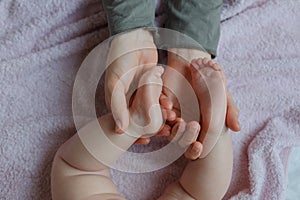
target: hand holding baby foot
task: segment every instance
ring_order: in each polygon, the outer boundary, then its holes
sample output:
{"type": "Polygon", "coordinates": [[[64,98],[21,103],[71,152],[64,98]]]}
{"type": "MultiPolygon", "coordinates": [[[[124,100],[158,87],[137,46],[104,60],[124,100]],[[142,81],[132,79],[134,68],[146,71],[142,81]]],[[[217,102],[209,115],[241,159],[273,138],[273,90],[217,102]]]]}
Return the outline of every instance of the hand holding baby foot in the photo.
{"type": "Polygon", "coordinates": [[[126,96],[133,82],[138,81],[144,71],[144,68],[148,66],[152,66],[157,64],[157,50],[155,44],[154,44],[152,35],[147,31],[142,29],[138,29],[133,31],[116,36],[112,41],[108,57],[108,61],[109,67],[107,68],[105,80],[105,98],[107,106],[113,113],[116,124],[116,133],[122,133],[128,128],[129,122],[129,114],[126,96]],[[120,79],[126,74],[127,74],[126,78],[120,79]]]}
{"type": "Polygon", "coordinates": [[[162,85],[162,81],[161,76],[163,72],[163,68],[158,66],[153,66],[146,71],[141,77],[139,81],[139,85],[135,96],[130,108],[131,117],[130,120],[131,127],[133,127],[139,135],[138,134],[138,138],[145,135],[152,135],[158,132],[163,124],[162,112],[160,106],[159,102],[159,98],[161,93],[162,85]]]}
{"type": "MultiPolygon", "coordinates": [[[[157,64],[158,57],[157,56],[157,50],[155,44],[154,44],[152,35],[147,31],[142,29],[138,29],[133,31],[116,36],[112,41],[108,57],[108,62],[109,66],[106,72],[105,83],[105,98],[107,106],[112,112],[116,123],[115,131],[118,133],[122,133],[127,130],[129,123],[129,112],[127,102],[127,98],[130,88],[135,82],[139,82],[140,77],[145,73],[146,69],[157,64]]],[[[163,108],[162,110],[165,117],[170,120],[174,114],[168,108],[172,107],[169,102],[162,102],[163,108]]],[[[146,137],[145,139],[144,137],[137,140],[136,143],[141,144],[146,144],[150,142],[150,138],[146,137]]],[[[152,98],[145,94],[145,98],[152,98]]],[[[162,130],[169,129],[167,127],[162,130]]]]}
{"type": "MultiPolygon", "coordinates": [[[[163,99],[161,97],[159,101],[160,103],[163,120],[169,122],[175,123],[176,117],[176,113],[171,109],[173,109],[173,105],[171,101],[167,99],[163,99]]],[[[165,137],[170,135],[172,127],[171,126],[169,123],[165,123],[161,129],[156,133],[156,136],[160,136],[165,137]]],[[[136,141],[135,144],[143,144],[145,145],[150,143],[151,138],[148,136],[143,136],[136,141]]],[[[142,100],[144,98],[143,96],[142,100]]]]}
{"type": "MultiPolygon", "coordinates": [[[[181,74],[191,83],[192,78],[189,66],[193,59],[200,58],[205,58],[205,63],[209,63],[213,65],[218,70],[222,72],[223,81],[225,81],[225,77],[223,72],[220,66],[212,61],[210,58],[211,56],[207,53],[199,50],[193,49],[187,49],[173,48],[169,49],[168,58],[168,66],[173,69],[177,70],[181,74]]],[[[180,115],[180,106],[175,95],[171,91],[175,91],[183,85],[179,81],[173,78],[171,70],[166,70],[163,76],[164,85],[168,85],[169,88],[163,87],[163,97],[169,100],[173,103],[173,108],[179,118],[180,115]]],[[[230,93],[226,89],[227,97],[227,102],[226,123],[227,127],[234,131],[240,131],[240,126],[238,121],[239,111],[230,93]]]]}
{"type": "MultiPolygon", "coordinates": [[[[192,60],[191,64],[191,71],[193,71],[196,76],[193,77],[193,72],[192,73],[192,83],[194,77],[195,79],[197,75],[198,76],[198,82],[201,77],[199,77],[199,75],[204,77],[210,74],[210,76],[217,75],[214,77],[220,81],[221,82],[222,81],[225,87],[226,93],[227,107],[226,120],[226,124],[230,129],[234,131],[238,131],[240,130],[240,126],[238,120],[239,111],[230,93],[227,91],[226,86],[226,80],[225,75],[220,65],[212,60],[206,58],[202,59],[196,59],[192,60]]],[[[206,92],[205,86],[202,86],[202,89],[200,89],[201,85],[200,80],[199,84],[200,84],[197,90],[201,90],[201,93],[205,94],[205,90],[206,92]]],[[[208,100],[208,96],[207,98],[203,97],[199,97],[204,101],[208,100]]]]}
{"type": "Polygon", "coordinates": [[[197,121],[185,122],[182,118],[178,118],[172,122],[176,124],[172,125],[171,132],[168,138],[170,140],[168,141],[176,142],[179,146],[183,148],[187,148],[184,154],[186,158],[193,160],[197,159],[201,154],[202,152],[203,147],[202,145],[197,139],[199,135],[200,131],[200,125],[197,121]]]}
{"type": "MultiPolygon", "coordinates": [[[[201,152],[200,159],[189,162],[179,180],[168,186],[159,200],[179,200],[183,199],[187,200],[200,199],[219,200],[223,198],[229,186],[231,180],[233,155],[232,150],[231,138],[224,128],[226,113],[227,98],[224,83],[225,83],[225,79],[219,66],[213,62],[206,59],[193,60],[190,67],[191,83],[194,90],[200,103],[201,117],[201,132],[199,140],[204,143],[201,152]]],[[[179,126],[177,134],[181,132],[179,126]]]]}

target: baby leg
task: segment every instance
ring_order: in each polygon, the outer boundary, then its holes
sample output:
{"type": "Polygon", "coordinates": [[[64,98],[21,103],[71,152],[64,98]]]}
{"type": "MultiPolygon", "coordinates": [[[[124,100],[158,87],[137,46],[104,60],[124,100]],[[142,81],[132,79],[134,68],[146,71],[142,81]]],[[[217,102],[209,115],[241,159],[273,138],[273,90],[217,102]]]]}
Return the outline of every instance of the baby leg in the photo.
{"type": "Polygon", "coordinates": [[[192,161],[188,164],[183,173],[179,181],[177,181],[168,186],[161,197],[157,200],[221,200],[225,194],[227,190],[230,183],[231,178],[232,164],[232,157],[231,138],[228,133],[224,133],[219,139],[217,143],[211,152],[205,158],[192,161]]]}
{"type": "Polygon", "coordinates": [[[151,106],[159,104],[159,98],[161,91],[161,80],[162,68],[154,67],[145,72],[141,80],[145,84],[156,83],[158,84],[146,85],[138,90],[133,102],[130,110],[132,123],[130,125],[127,132],[120,135],[114,133],[115,124],[112,115],[106,115],[97,120],[90,123],[78,131],[79,132],[60,147],[55,156],[52,168],[51,180],[52,200],[75,200],[79,199],[94,200],[107,200],[111,199],[118,200],[125,200],[118,193],[117,189],[111,179],[109,167],[105,164],[110,164],[116,160],[125,151],[134,143],[137,138],[147,133],[142,131],[156,131],[157,127],[161,126],[162,121],[156,120],[162,118],[159,106],[151,106]],[[153,121],[156,125],[149,121],[149,117],[157,119],[153,121]],[[152,98],[146,98],[144,94],[148,94],[152,98]],[[137,125],[147,125],[145,129],[137,125]],[[144,113],[149,109],[151,113],[144,113]],[[100,125],[102,129],[99,129],[100,125]]]}
{"type": "Polygon", "coordinates": [[[197,200],[207,199],[212,200],[220,200],[225,195],[230,183],[232,173],[233,157],[231,137],[227,132],[225,125],[226,109],[226,91],[224,85],[225,80],[219,65],[208,59],[199,59],[193,61],[191,66],[192,78],[192,83],[200,103],[202,122],[202,127],[199,140],[203,142],[203,153],[198,160],[192,161],[188,164],[180,179],[180,183],[184,190],[186,191],[197,200]]]}
{"type": "MultiPolygon", "coordinates": [[[[55,156],[52,167],[51,180],[52,200],[77,200],[81,199],[92,200],[109,199],[124,200],[124,198],[119,195],[117,189],[111,179],[109,167],[93,157],[82,142],[79,136],[79,132],[60,147],[55,156]]],[[[100,118],[99,121],[104,132],[112,133],[114,130],[114,125],[112,115],[107,115],[100,118]]],[[[96,121],[89,124],[79,131],[80,132],[86,131],[88,128],[97,130],[97,121],[96,121]]],[[[105,134],[103,133],[95,133],[98,134],[105,134]]]]}
{"type": "Polygon", "coordinates": [[[161,200],[189,200],[193,199],[202,200],[221,200],[227,190],[230,183],[232,171],[232,164],[233,160],[232,151],[231,136],[226,131],[225,126],[224,128],[226,111],[226,93],[224,85],[225,80],[221,70],[220,66],[207,59],[199,59],[193,61],[191,66],[192,82],[193,87],[200,103],[202,122],[200,140],[203,144],[203,150],[199,159],[189,163],[185,169],[179,181],[174,183],[168,187],[160,199],[161,200]]]}
{"type": "MultiPolygon", "coordinates": [[[[196,141],[199,133],[200,127],[199,123],[194,121],[187,123],[183,121],[179,122],[177,122],[173,127],[172,129],[171,138],[174,137],[179,146],[183,147],[187,147],[188,146],[196,141]],[[179,137],[182,136],[181,138],[179,137]]],[[[176,181],[167,187],[163,194],[159,199],[160,200],[193,200],[194,198],[190,196],[187,192],[185,192],[183,188],[178,181],[176,181]]],[[[200,142],[200,150],[201,148],[202,150],[202,146],[200,142]]],[[[199,153],[201,154],[201,150],[200,151],[199,153]]]]}
{"type": "Polygon", "coordinates": [[[232,150],[231,137],[228,133],[223,133],[220,137],[217,143],[209,154],[204,158],[199,158],[198,160],[192,161],[188,164],[183,173],[180,179],[180,183],[184,190],[196,199],[199,200],[221,200],[227,191],[231,180],[232,170],[233,154],[232,150]]]}
{"type": "Polygon", "coordinates": [[[225,123],[227,103],[226,91],[225,84],[225,79],[220,66],[211,60],[205,58],[203,59],[193,60],[190,68],[192,77],[192,86],[195,92],[197,97],[200,104],[201,118],[201,131],[199,140],[203,143],[204,148],[202,154],[199,158],[203,158],[207,156],[217,142],[222,132],[226,131],[225,123]]]}

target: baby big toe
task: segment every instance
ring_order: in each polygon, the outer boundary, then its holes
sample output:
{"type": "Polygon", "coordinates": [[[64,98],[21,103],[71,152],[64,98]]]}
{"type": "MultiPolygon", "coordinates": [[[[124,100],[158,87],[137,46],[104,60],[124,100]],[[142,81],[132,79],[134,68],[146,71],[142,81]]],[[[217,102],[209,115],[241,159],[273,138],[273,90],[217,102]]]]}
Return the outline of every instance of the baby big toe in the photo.
{"type": "Polygon", "coordinates": [[[186,128],[181,139],[179,140],[178,144],[182,147],[186,147],[188,146],[197,140],[198,135],[200,130],[200,126],[198,122],[194,121],[193,122],[189,122],[186,126],[186,128]]]}
{"type": "Polygon", "coordinates": [[[161,67],[155,66],[145,72],[140,79],[139,86],[135,99],[136,103],[133,105],[138,114],[139,120],[143,121],[144,127],[144,132],[148,134],[153,134],[160,130],[161,126],[163,122],[162,114],[159,102],[160,97],[162,88],[162,81],[161,76],[163,72],[163,68],[161,67]]]}

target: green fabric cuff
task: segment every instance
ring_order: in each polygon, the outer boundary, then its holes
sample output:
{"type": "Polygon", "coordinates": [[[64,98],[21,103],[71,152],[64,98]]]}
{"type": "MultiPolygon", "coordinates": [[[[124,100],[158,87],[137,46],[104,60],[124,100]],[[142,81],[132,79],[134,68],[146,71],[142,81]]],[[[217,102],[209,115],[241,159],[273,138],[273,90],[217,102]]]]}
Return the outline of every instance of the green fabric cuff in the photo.
{"type": "Polygon", "coordinates": [[[154,27],[155,9],[155,1],[153,0],[103,0],[103,6],[107,16],[108,24],[110,35],[114,35],[122,32],[137,28],[146,27],[154,27]]]}
{"type": "MultiPolygon", "coordinates": [[[[222,5],[222,0],[190,0],[186,1],[182,0],[169,0],[167,6],[168,4],[168,18],[166,24],[166,28],[175,30],[187,35],[197,41],[208,53],[212,54],[212,58],[216,56],[217,48],[220,36],[220,17],[222,5]]],[[[182,48],[186,46],[178,41],[175,47],[182,48]]]]}

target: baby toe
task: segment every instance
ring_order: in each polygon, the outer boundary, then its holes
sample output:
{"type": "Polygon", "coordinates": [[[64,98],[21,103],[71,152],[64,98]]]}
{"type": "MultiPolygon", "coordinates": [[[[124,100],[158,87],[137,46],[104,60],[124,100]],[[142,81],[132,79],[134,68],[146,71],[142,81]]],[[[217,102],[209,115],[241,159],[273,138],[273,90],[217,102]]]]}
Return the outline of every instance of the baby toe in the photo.
{"type": "Polygon", "coordinates": [[[200,130],[200,126],[198,122],[194,121],[193,122],[189,122],[186,127],[186,130],[184,132],[182,137],[178,143],[181,147],[185,147],[191,144],[196,141],[200,130]]]}

